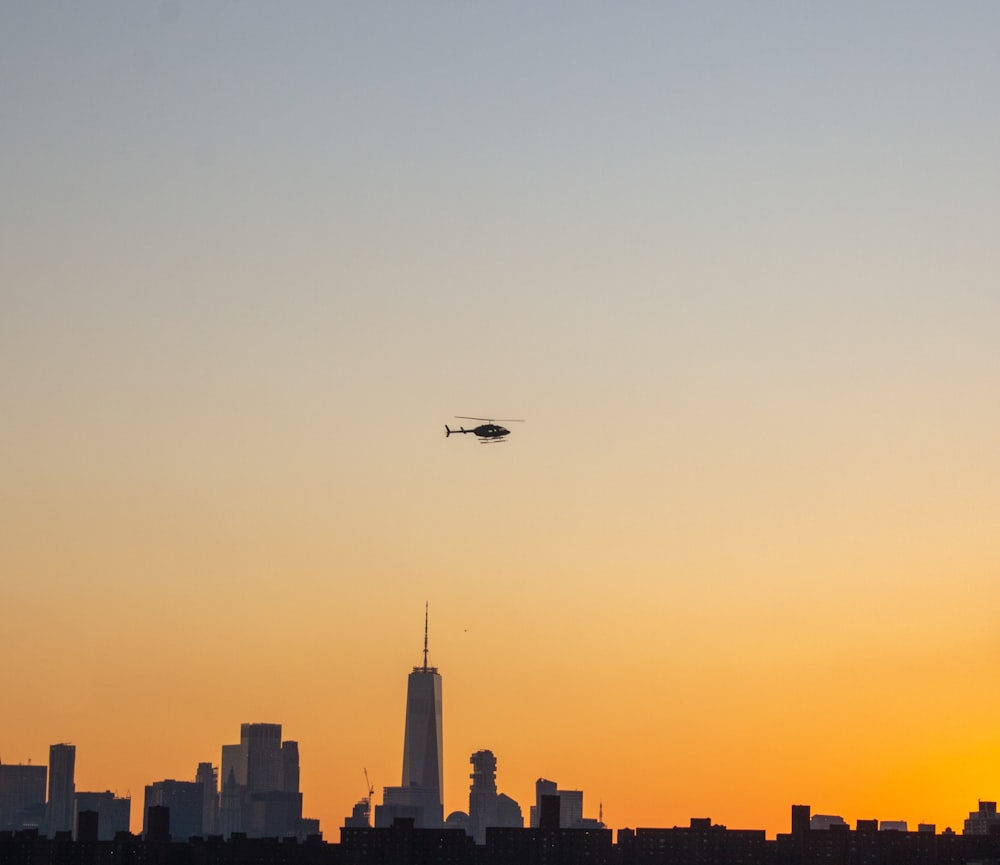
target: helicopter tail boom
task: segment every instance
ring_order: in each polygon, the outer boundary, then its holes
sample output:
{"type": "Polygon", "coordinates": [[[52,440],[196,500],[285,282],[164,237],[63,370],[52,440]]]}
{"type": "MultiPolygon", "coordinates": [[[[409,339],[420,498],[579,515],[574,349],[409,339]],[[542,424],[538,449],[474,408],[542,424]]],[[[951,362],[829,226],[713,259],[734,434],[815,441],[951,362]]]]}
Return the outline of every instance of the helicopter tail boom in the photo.
{"type": "Polygon", "coordinates": [[[456,434],[460,433],[465,434],[474,431],[470,430],[465,430],[464,427],[460,427],[459,430],[453,430],[448,427],[448,425],[445,425],[446,433],[446,437],[448,437],[452,434],[456,434]]]}

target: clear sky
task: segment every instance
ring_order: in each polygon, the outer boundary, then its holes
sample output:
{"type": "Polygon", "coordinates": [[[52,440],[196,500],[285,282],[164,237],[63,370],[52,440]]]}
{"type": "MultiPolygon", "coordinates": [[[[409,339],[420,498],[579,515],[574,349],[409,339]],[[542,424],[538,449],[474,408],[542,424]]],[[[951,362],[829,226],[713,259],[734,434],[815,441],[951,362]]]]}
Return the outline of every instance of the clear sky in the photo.
{"type": "Polygon", "coordinates": [[[1000,798],[1000,631],[1000,278],[1000,5],[990,0],[871,2],[136,2],[8,0],[0,5],[0,760],[45,762],[51,742],[77,743],[77,788],[131,790],[136,828],[147,782],[190,777],[249,721],[277,721],[300,744],[305,808],[331,839],[366,787],[400,783],[406,674],[421,659],[424,603],[430,601],[430,659],[444,675],[445,812],[467,808],[469,754],[484,747],[497,753],[499,788],[528,808],[539,775],[585,792],[585,812],[615,827],[684,825],[694,815],[735,827],[787,831],[793,801],[848,818],[907,819],[957,828],[979,798],[1000,798]],[[443,435],[454,414],[526,418],[501,447],[443,435]]]}

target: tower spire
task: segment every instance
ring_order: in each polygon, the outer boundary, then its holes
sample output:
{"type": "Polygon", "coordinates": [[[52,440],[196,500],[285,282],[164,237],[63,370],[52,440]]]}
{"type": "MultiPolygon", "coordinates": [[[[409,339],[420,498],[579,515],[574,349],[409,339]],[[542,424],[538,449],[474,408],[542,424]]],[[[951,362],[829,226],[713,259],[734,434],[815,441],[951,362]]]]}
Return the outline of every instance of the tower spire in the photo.
{"type": "Polygon", "coordinates": [[[423,671],[426,672],[428,668],[428,617],[429,603],[425,600],[425,634],[423,654],[423,671]]]}

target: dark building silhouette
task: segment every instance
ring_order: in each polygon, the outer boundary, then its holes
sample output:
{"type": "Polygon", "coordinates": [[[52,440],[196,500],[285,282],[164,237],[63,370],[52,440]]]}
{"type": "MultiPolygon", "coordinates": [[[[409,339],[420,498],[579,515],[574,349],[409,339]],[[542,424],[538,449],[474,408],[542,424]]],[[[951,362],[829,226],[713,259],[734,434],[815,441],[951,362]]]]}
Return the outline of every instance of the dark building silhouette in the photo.
{"type": "Polygon", "coordinates": [[[801,836],[805,834],[810,830],[811,812],[811,806],[807,805],[792,805],[791,810],[791,831],[793,836],[801,836]]]}
{"type": "Polygon", "coordinates": [[[551,830],[560,828],[560,797],[556,794],[542,794],[540,798],[538,806],[538,824],[537,828],[551,830]]]}
{"type": "Polygon", "coordinates": [[[42,828],[45,821],[46,801],[47,766],[13,764],[0,764],[0,830],[20,830],[28,828],[42,828]]]}
{"type": "Polygon", "coordinates": [[[50,835],[60,832],[71,832],[73,828],[75,784],[75,745],[62,743],[50,746],[49,761],[49,779],[47,809],[47,830],[50,835]]]}
{"type": "Polygon", "coordinates": [[[282,729],[280,724],[262,723],[243,723],[241,727],[241,747],[245,754],[247,770],[246,785],[249,793],[259,793],[284,790],[283,777],[282,743],[281,739],[282,729]]]}
{"type": "Polygon", "coordinates": [[[154,808],[166,808],[169,812],[170,835],[180,840],[186,840],[191,837],[205,835],[202,822],[203,808],[203,785],[195,781],[182,781],[167,779],[145,786],[143,835],[148,835],[157,828],[150,824],[154,808]]]}
{"type": "Polygon", "coordinates": [[[218,832],[227,838],[236,833],[242,833],[243,822],[242,818],[246,793],[246,788],[238,782],[235,767],[230,767],[221,787],[219,805],[218,832]]]}
{"type": "Polygon", "coordinates": [[[215,829],[226,838],[240,832],[251,838],[294,836],[303,840],[308,834],[319,831],[317,822],[302,818],[302,795],[299,789],[300,775],[298,742],[292,741],[281,742],[282,728],[280,724],[266,723],[243,723],[241,727],[240,744],[222,746],[222,784],[218,799],[218,816],[215,829]]]}
{"type": "Polygon", "coordinates": [[[350,828],[371,828],[370,813],[370,801],[367,797],[358,801],[353,807],[352,814],[345,821],[344,826],[350,828]]]}
{"type": "Polygon", "coordinates": [[[583,817],[583,791],[577,790],[561,790],[555,782],[540,777],[536,782],[536,803],[529,809],[530,825],[537,828],[541,826],[541,811],[543,798],[547,796],[558,797],[559,805],[559,821],[558,826],[562,828],[580,828],[586,826],[590,828],[602,828],[593,821],[585,821],[583,817]]]}
{"type": "Polygon", "coordinates": [[[420,865],[424,863],[439,865],[473,865],[474,847],[472,839],[464,831],[457,829],[416,827],[412,818],[399,818],[388,828],[359,828],[345,827],[341,828],[340,859],[341,865],[420,865]]]}
{"type": "Polygon", "coordinates": [[[1000,828],[1000,816],[997,812],[997,803],[993,801],[986,801],[980,800],[978,804],[978,811],[970,812],[968,817],[964,822],[963,835],[989,835],[996,827],[1000,828]]]}
{"type": "Polygon", "coordinates": [[[375,826],[381,828],[391,827],[397,818],[414,819],[416,828],[439,828],[443,823],[442,682],[436,667],[428,667],[428,618],[425,606],[425,635],[422,666],[414,667],[408,678],[404,739],[402,782],[400,787],[386,787],[383,791],[383,804],[375,808],[375,826]]]}
{"type": "Polygon", "coordinates": [[[505,865],[510,862],[523,865],[613,865],[615,856],[611,830],[603,829],[516,828],[492,827],[486,830],[485,861],[491,865],[505,865]]]}
{"type": "Polygon", "coordinates": [[[720,825],[713,825],[708,818],[692,818],[689,827],[675,827],[670,829],[640,828],[629,834],[625,844],[619,832],[622,861],[632,865],[659,865],[666,862],[675,865],[768,865],[771,853],[764,830],[730,830],[720,825]]]}
{"type": "Polygon", "coordinates": [[[281,746],[282,772],[282,791],[286,793],[299,793],[300,773],[298,743],[294,741],[284,741],[281,746]]]}
{"type": "Polygon", "coordinates": [[[76,793],[74,799],[74,837],[80,838],[80,815],[87,811],[97,815],[99,831],[98,840],[112,840],[117,833],[129,831],[131,811],[131,802],[129,797],[118,798],[111,791],[97,792],[88,792],[82,791],[76,793]]]}
{"type": "Polygon", "coordinates": [[[100,840],[99,835],[99,830],[100,820],[98,811],[86,809],[77,811],[75,820],[76,826],[75,835],[75,839],[82,844],[93,844],[100,840]]]}
{"type": "Polygon", "coordinates": [[[205,835],[212,835],[217,833],[219,798],[217,772],[210,762],[200,762],[196,770],[195,781],[202,786],[202,830],[205,835]]]}
{"type": "Polygon", "coordinates": [[[498,793],[495,779],[497,762],[493,753],[488,750],[481,750],[472,754],[470,759],[473,769],[469,794],[469,807],[468,811],[470,830],[476,844],[485,844],[485,827],[496,824],[496,813],[498,793]]]}
{"type": "Polygon", "coordinates": [[[299,824],[302,818],[302,795],[298,793],[287,793],[283,791],[271,791],[264,793],[251,793],[244,810],[244,825],[246,834],[251,837],[274,837],[297,836],[299,832],[299,824]]]}
{"type": "Polygon", "coordinates": [[[240,832],[225,840],[219,835],[181,839],[172,831],[170,808],[152,805],[147,820],[149,828],[145,838],[121,832],[112,841],[94,840],[96,828],[90,815],[81,820],[81,837],[75,841],[63,831],[51,839],[36,829],[0,832],[0,862],[4,865],[959,865],[1000,863],[1000,833],[959,835],[947,830],[941,834],[883,829],[876,820],[859,820],[855,831],[843,825],[824,830],[803,829],[798,837],[790,832],[767,842],[763,830],[731,830],[698,817],[686,827],[622,829],[615,845],[608,829],[487,828],[485,845],[476,845],[463,829],[421,829],[405,819],[387,828],[343,827],[339,844],[327,844],[320,836],[251,838],[240,832]]]}
{"type": "Polygon", "coordinates": [[[171,810],[169,806],[159,805],[150,805],[145,809],[143,834],[147,842],[158,844],[164,844],[171,841],[171,810]]]}
{"type": "Polygon", "coordinates": [[[523,819],[520,807],[516,801],[505,795],[498,793],[495,779],[497,762],[491,750],[480,750],[471,755],[470,762],[473,767],[469,796],[469,830],[476,844],[485,844],[485,828],[494,827],[523,828],[523,819]]]}

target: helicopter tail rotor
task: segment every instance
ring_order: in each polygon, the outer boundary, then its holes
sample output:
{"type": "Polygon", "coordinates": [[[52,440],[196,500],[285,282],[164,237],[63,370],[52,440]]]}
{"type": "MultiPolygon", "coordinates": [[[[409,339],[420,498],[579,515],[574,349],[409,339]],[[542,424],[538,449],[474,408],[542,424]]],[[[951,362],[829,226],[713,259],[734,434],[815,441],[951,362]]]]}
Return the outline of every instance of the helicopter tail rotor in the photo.
{"type": "Polygon", "coordinates": [[[452,431],[450,429],[447,424],[446,426],[445,424],[446,433],[446,437],[450,436],[452,431]]]}

